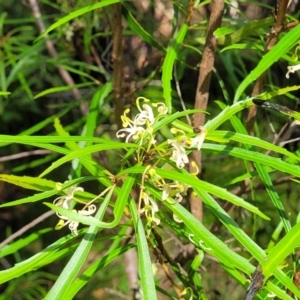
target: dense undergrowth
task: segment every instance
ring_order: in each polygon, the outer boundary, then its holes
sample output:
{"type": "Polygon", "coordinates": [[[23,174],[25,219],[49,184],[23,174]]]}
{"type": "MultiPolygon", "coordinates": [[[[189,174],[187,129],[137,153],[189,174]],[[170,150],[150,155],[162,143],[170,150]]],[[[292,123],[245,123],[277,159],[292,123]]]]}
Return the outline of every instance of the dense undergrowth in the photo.
{"type": "Polygon", "coordinates": [[[176,2],[120,1],[116,0],[92,1],[29,1],[26,6],[18,1],[0,5],[4,8],[0,18],[0,169],[1,207],[0,211],[1,243],[0,299],[141,299],[248,299],[296,299],[300,296],[298,247],[300,235],[298,189],[300,176],[297,123],[300,119],[297,107],[299,85],[298,64],[298,47],[300,32],[298,8],[284,0],[277,8],[260,2],[246,3],[239,1],[176,2]],[[255,18],[250,18],[251,6],[261,13],[255,18]]]}

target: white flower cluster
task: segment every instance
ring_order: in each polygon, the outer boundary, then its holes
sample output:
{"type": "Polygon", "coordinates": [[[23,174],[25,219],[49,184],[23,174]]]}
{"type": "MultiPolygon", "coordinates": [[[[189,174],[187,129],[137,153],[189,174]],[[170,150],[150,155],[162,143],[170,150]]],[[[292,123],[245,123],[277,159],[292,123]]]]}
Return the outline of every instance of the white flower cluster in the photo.
{"type": "MultiPolygon", "coordinates": [[[[80,187],[76,187],[76,185],[75,185],[65,190],[66,195],[65,196],[61,196],[55,199],[53,203],[55,205],[62,208],[66,209],[70,209],[70,204],[71,202],[74,198],[74,193],[77,191],[83,192],[85,190],[84,189],[80,187]]],[[[58,223],[55,228],[60,229],[65,226],[68,225],[71,232],[74,236],[78,235],[77,229],[79,225],[79,222],[71,220],[67,217],[59,214],[58,212],[57,215],[60,219],[58,223]]],[[[72,212],[75,212],[81,215],[88,216],[94,214],[96,210],[96,206],[93,204],[89,204],[91,205],[87,205],[85,209],[79,210],[72,210],[72,212]]]]}
{"type": "MultiPolygon", "coordinates": [[[[167,139],[168,144],[165,150],[156,145],[153,132],[153,126],[156,122],[167,114],[167,107],[162,103],[148,103],[151,101],[140,96],[135,102],[139,112],[132,120],[128,116],[130,110],[126,109],[124,113],[121,117],[122,121],[123,129],[119,130],[116,135],[119,138],[125,138],[125,142],[134,141],[138,140],[138,142],[144,149],[151,150],[150,153],[157,153],[160,157],[164,157],[168,156],[170,160],[174,161],[178,168],[183,168],[189,161],[188,155],[186,149],[196,148],[200,150],[207,132],[205,128],[201,127],[194,129],[195,137],[190,137],[182,130],[171,128],[170,132],[175,136],[173,139],[167,139]],[[147,132],[147,147],[145,144],[145,138],[147,132]],[[145,102],[141,106],[141,101],[145,102]],[[154,107],[157,111],[153,112],[154,107]]],[[[143,176],[143,181],[141,187],[139,213],[145,215],[148,224],[160,225],[160,219],[155,215],[159,211],[157,203],[152,195],[144,189],[144,178],[148,178],[153,185],[162,191],[162,201],[168,201],[173,204],[181,201],[184,195],[186,195],[189,186],[176,181],[172,182],[167,182],[156,173],[155,166],[148,165],[143,176]],[[146,174],[150,175],[149,179],[146,174]]],[[[174,216],[175,221],[180,222],[178,218],[174,216]]],[[[139,155],[140,150],[136,151],[139,155]]]]}
{"type": "Polygon", "coordinates": [[[187,137],[185,132],[181,130],[174,128],[171,129],[171,133],[178,136],[175,140],[173,139],[168,139],[168,143],[173,147],[172,156],[169,158],[174,161],[175,161],[177,167],[179,168],[183,168],[189,161],[189,159],[186,152],[186,148],[192,148],[197,147],[198,150],[200,150],[206,136],[207,132],[206,130],[203,126],[196,130],[199,131],[196,136],[196,137],[193,138],[187,137]]]}
{"type": "MultiPolygon", "coordinates": [[[[162,103],[153,103],[152,106],[157,108],[158,115],[155,118],[154,115],[153,110],[151,106],[147,104],[150,100],[142,97],[138,97],[136,101],[136,105],[139,111],[135,118],[132,120],[127,116],[131,109],[126,109],[121,117],[123,129],[119,130],[116,134],[117,137],[120,138],[127,136],[125,141],[128,142],[130,138],[136,140],[143,137],[146,131],[151,135],[152,133],[152,127],[155,121],[161,116],[167,114],[167,107],[162,103]],[[140,104],[140,100],[143,100],[145,102],[141,108],[140,104]]],[[[155,141],[153,138],[152,142],[154,145],[155,141]]]]}
{"type": "MultiPolygon", "coordinates": [[[[187,195],[187,192],[190,187],[189,185],[181,183],[177,181],[170,182],[166,183],[164,179],[156,173],[156,169],[152,167],[148,172],[151,178],[151,183],[159,189],[162,190],[162,196],[161,200],[163,201],[167,201],[171,204],[179,203],[181,202],[183,198],[182,196],[187,195]],[[172,197],[173,201],[170,201],[172,197]]],[[[174,220],[179,223],[181,222],[180,218],[179,220],[174,214],[173,216],[174,220]]],[[[156,208],[154,212],[158,211],[158,208],[156,208]]],[[[157,225],[160,223],[155,221],[157,225]]],[[[157,203],[156,206],[157,207],[157,203]]]]}
{"type": "MultiPolygon", "coordinates": [[[[121,117],[123,127],[125,128],[119,130],[115,135],[119,138],[123,138],[126,136],[125,142],[129,142],[130,138],[137,140],[141,137],[141,143],[143,142],[143,138],[146,132],[150,134],[151,138],[151,144],[155,144],[156,141],[152,135],[155,121],[167,114],[168,108],[162,103],[152,103],[151,106],[147,103],[151,100],[141,97],[136,99],[136,104],[139,112],[132,121],[128,116],[130,109],[126,109],[121,117]],[[152,107],[156,107],[158,115],[154,118],[154,113],[152,107]],[[145,103],[140,107],[140,102],[142,99],[145,103]]],[[[196,129],[197,136],[193,138],[188,137],[184,131],[174,128],[170,129],[172,134],[177,135],[177,139],[168,139],[168,143],[173,147],[170,159],[173,160],[178,168],[183,168],[189,161],[186,150],[195,147],[200,150],[207,133],[206,129],[203,126],[196,129]]]]}

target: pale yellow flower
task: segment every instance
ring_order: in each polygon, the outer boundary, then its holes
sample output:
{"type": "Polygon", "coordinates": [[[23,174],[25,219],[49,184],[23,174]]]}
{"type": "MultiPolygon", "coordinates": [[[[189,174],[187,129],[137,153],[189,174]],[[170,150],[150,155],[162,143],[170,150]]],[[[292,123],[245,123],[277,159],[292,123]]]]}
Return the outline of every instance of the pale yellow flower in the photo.
{"type": "Polygon", "coordinates": [[[135,140],[136,140],[144,134],[145,130],[144,128],[139,125],[143,125],[145,124],[140,121],[142,120],[136,120],[132,121],[127,115],[130,111],[129,109],[126,109],[121,117],[122,121],[122,125],[124,128],[119,130],[116,134],[116,135],[118,138],[122,138],[126,136],[127,135],[125,142],[128,142],[131,137],[135,140]]]}
{"type": "Polygon", "coordinates": [[[162,201],[166,200],[169,196],[174,197],[175,197],[176,202],[181,202],[182,200],[182,195],[186,195],[189,187],[188,185],[181,183],[177,182],[179,181],[175,181],[171,183],[167,183],[163,184],[162,189],[162,201]]]}
{"type": "Polygon", "coordinates": [[[55,199],[53,203],[55,205],[59,207],[66,208],[64,209],[69,209],[70,207],[70,203],[74,198],[74,193],[78,191],[83,192],[84,190],[84,189],[75,185],[70,187],[63,191],[67,194],[65,196],[61,196],[55,199]]]}
{"type": "MultiPolygon", "coordinates": [[[[58,229],[60,229],[65,226],[69,224],[69,226],[68,226],[71,232],[75,237],[76,235],[77,237],[78,233],[77,229],[79,225],[79,222],[72,220],[71,221],[68,217],[58,214],[59,218],[62,219],[58,223],[55,228],[58,229]]],[[[85,209],[77,211],[76,210],[72,210],[72,212],[78,213],[78,214],[86,216],[89,216],[95,213],[96,209],[96,205],[92,204],[85,209]]]]}
{"type": "Polygon", "coordinates": [[[286,74],[286,78],[289,78],[289,74],[292,73],[296,72],[296,71],[300,70],[300,64],[297,65],[291,66],[289,66],[287,67],[288,71],[286,74]]]}
{"type": "MultiPolygon", "coordinates": [[[[149,104],[145,104],[150,102],[150,100],[143,97],[138,97],[136,101],[136,105],[139,111],[139,113],[135,116],[133,120],[132,120],[127,116],[130,111],[129,109],[126,109],[121,117],[122,121],[122,125],[124,128],[119,130],[116,134],[117,137],[120,138],[127,136],[125,142],[128,142],[131,137],[134,140],[143,137],[146,132],[150,134],[150,143],[154,145],[156,141],[152,135],[153,129],[153,125],[156,119],[152,108],[149,104]],[[146,103],[140,104],[141,100],[146,103]]],[[[167,113],[167,107],[162,103],[151,104],[153,107],[157,107],[158,115],[159,117],[163,114],[167,113]]]]}
{"type": "Polygon", "coordinates": [[[160,223],[160,219],[159,219],[155,216],[155,212],[156,213],[159,211],[157,203],[154,200],[148,193],[144,192],[142,192],[142,198],[144,203],[144,207],[140,210],[140,214],[145,213],[146,218],[148,222],[153,223],[153,222],[157,225],[161,224],[160,223]]]}
{"type": "Polygon", "coordinates": [[[194,129],[194,132],[197,133],[196,137],[192,138],[192,140],[190,148],[195,147],[197,147],[198,151],[201,149],[203,143],[207,133],[207,131],[204,127],[200,126],[198,129],[194,129]]]}

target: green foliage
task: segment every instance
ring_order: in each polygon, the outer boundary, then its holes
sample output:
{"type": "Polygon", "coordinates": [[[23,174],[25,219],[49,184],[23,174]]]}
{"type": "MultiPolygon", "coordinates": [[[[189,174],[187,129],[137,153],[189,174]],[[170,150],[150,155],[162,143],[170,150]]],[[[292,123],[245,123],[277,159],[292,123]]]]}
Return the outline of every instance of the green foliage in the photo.
{"type": "MultiPolygon", "coordinates": [[[[110,0],[96,2],[91,1],[73,4],[67,1],[45,2],[42,21],[51,24],[42,34],[38,34],[31,13],[17,9],[20,18],[8,11],[0,16],[0,104],[1,126],[0,143],[3,165],[0,176],[1,190],[8,191],[13,187],[12,197],[7,195],[0,208],[13,216],[26,230],[21,238],[17,235],[10,239],[11,230],[16,230],[13,222],[5,226],[1,236],[0,256],[7,263],[0,271],[1,299],[96,299],[96,292],[102,293],[102,299],[116,299],[107,289],[130,295],[133,286],[126,283],[129,277],[124,257],[132,251],[137,253],[138,279],[135,288],[146,299],[218,299],[214,292],[221,293],[221,299],[243,299],[255,269],[264,277],[256,299],[266,299],[271,293],[281,299],[293,299],[291,293],[300,298],[300,292],[292,277],[298,270],[299,218],[298,181],[293,179],[300,177],[299,153],[290,151],[271,141],[267,121],[258,114],[254,137],[245,128],[245,112],[254,105],[254,99],[273,101],[276,96],[281,103],[290,107],[300,86],[284,79],[285,72],[277,73],[273,68],[297,58],[300,25],[281,33],[278,43],[264,55],[264,35],[274,23],[273,16],[251,21],[240,12],[238,20],[226,14],[224,25],[215,31],[218,47],[206,123],[201,128],[193,128],[187,121],[188,117],[203,111],[193,108],[196,81],[191,79],[204,48],[208,19],[202,16],[191,26],[186,20],[190,12],[187,3],[173,2],[174,18],[170,23],[171,33],[167,39],[158,29],[163,21],[153,21],[152,28],[147,22],[154,15],[135,9],[133,3],[110,0]],[[110,46],[114,42],[115,34],[112,30],[116,5],[122,5],[123,39],[129,44],[137,40],[165,60],[151,65],[151,59],[144,63],[150,67],[136,67],[137,78],[129,78],[139,87],[121,95],[128,100],[123,116],[114,115],[116,86],[110,60],[113,55],[110,46]],[[48,225],[41,224],[29,230],[24,226],[46,210],[56,212],[48,225]],[[268,90],[249,98],[251,85],[266,71],[268,90]],[[188,154],[201,150],[203,170],[200,177],[188,154]],[[190,211],[191,201],[203,201],[203,219],[199,220],[190,211]],[[82,96],[65,102],[61,95],[65,92],[83,88],[82,96]],[[47,54],[47,41],[56,41],[57,55],[47,54]],[[37,159],[32,156],[22,159],[22,151],[30,154],[42,149],[44,157],[37,159]],[[177,85],[182,84],[186,108],[181,111],[181,97],[177,85]],[[74,82],[65,83],[60,68],[68,72],[74,82]],[[180,258],[187,246],[193,247],[189,257],[180,258]],[[69,39],[69,34],[82,46],[79,52],[69,39]],[[115,118],[122,118],[123,128],[117,130],[115,118]],[[15,164],[11,155],[18,155],[19,162],[15,164]]],[[[290,119],[300,120],[300,114],[294,110],[270,111],[277,130],[290,119]]],[[[133,66],[142,54],[131,49],[125,55],[133,66]]],[[[129,85],[124,75],[124,85],[129,85]]]]}

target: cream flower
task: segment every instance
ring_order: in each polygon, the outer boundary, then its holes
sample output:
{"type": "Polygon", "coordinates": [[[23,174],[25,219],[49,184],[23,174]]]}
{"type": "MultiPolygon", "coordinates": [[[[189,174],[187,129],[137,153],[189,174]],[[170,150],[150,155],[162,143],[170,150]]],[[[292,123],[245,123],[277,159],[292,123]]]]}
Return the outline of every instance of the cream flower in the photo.
{"type": "Polygon", "coordinates": [[[130,128],[124,128],[119,130],[116,134],[116,135],[118,138],[122,138],[126,136],[126,132],[128,134],[126,138],[125,142],[128,143],[130,138],[131,138],[132,136],[133,140],[137,140],[140,137],[142,137],[145,131],[145,129],[144,128],[139,126],[137,127],[130,124],[129,125],[130,128]]]}
{"type": "Polygon", "coordinates": [[[180,141],[168,139],[168,142],[173,148],[172,154],[170,158],[172,160],[175,162],[177,167],[179,168],[183,168],[189,161],[188,157],[186,153],[185,149],[180,141]]]}
{"type": "Polygon", "coordinates": [[[203,143],[207,133],[207,131],[204,127],[200,126],[199,128],[195,129],[194,130],[195,133],[197,133],[196,137],[192,138],[192,140],[190,148],[193,147],[197,147],[198,151],[201,149],[203,143]]]}
{"type": "Polygon", "coordinates": [[[156,107],[159,114],[158,113],[159,117],[161,115],[166,115],[168,113],[168,109],[165,104],[161,102],[159,102],[151,104],[154,106],[152,107],[156,107]]]}
{"type": "Polygon", "coordinates": [[[175,181],[172,183],[165,183],[162,187],[162,201],[166,200],[169,196],[170,196],[175,198],[176,202],[181,202],[182,200],[182,195],[186,195],[189,187],[188,185],[177,182],[179,181],[175,181]]]}
{"type": "MultiPolygon", "coordinates": [[[[68,217],[58,214],[59,218],[61,219],[56,226],[55,229],[60,229],[65,226],[69,224],[69,226],[68,226],[71,232],[75,237],[76,235],[77,237],[78,233],[77,229],[79,225],[79,222],[72,220],[71,221],[68,217]]],[[[96,205],[92,204],[85,209],[77,211],[76,210],[72,210],[72,212],[74,212],[84,216],[89,216],[95,213],[96,209],[96,205]]]]}
{"type": "MultiPolygon", "coordinates": [[[[75,198],[74,194],[78,191],[82,192],[85,190],[84,189],[75,185],[74,185],[63,191],[67,194],[65,196],[61,196],[55,199],[53,203],[55,205],[62,208],[66,209],[70,209],[70,202],[75,198]]],[[[69,218],[58,213],[55,214],[60,218],[60,220],[56,226],[55,229],[60,229],[65,226],[69,224],[69,228],[74,236],[78,234],[77,229],[79,222],[71,220],[69,218]]],[[[96,207],[93,203],[85,209],[77,211],[78,210],[72,210],[72,211],[85,216],[91,215],[96,211],[96,207]]]]}
{"type": "Polygon", "coordinates": [[[194,128],[194,133],[197,133],[196,137],[192,138],[188,137],[185,132],[179,129],[173,128],[170,130],[172,134],[177,135],[177,138],[173,140],[174,139],[168,139],[168,143],[172,145],[173,149],[172,155],[171,155],[170,159],[176,162],[177,167],[179,168],[183,168],[185,164],[187,164],[189,161],[188,157],[186,153],[186,148],[190,148],[197,147],[198,150],[200,150],[204,141],[207,131],[204,127],[200,126],[199,128],[195,129],[194,128]]]}
{"type": "Polygon", "coordinates": [[[173,220],[178,223],[182,223],[184,221],[178,217],[174,214],[173,215],[173,220]]]}
{"type": "Polygon", "coordinates": [[[147,102],[151,101],[142,97],[138,97],[136,101],[136,104],[140,113],[136,115],[135,120],[136,123],[140,125],[145,125],[146,123],[148,128],[150,124],[151,125],[153,125],[154,121],[155,120],[153,111],[151,107],[147,104],[143,104],[142,107],[144,109],[141,109],[139,101],[142,99],[146,102],[147,102]]]}
{"type": "Polygon", "coordinates": [[[69,209],[70,207],[70,203],[74,198],[74,193],[78,191],[83,192],[84,190],[84,189],[75,185],[68,188],[64,191],[66,194],[65,196],[61,196],[55,199],[53,203],[55,205],[59,207],[66,208],[64,209],[69,209]]]}
{"type": "MultiPolygon", "coordinates": [[[[124,128],[119,130],[116,135],[119,138],[125,137],[127,134],[126,141],[127,143],[131,137],[135,140],[144,136],[145,132],[150,133],[150,143],[154,145],[156,141],[152,135],[153,131],[153,125],[156,119],[152,107],[146,102],[150,102],[150,100],[143,97],[138,97],[136,101],[136,105],[139,111],[132,121],[127,115],[130,111],[130,109],[126,109],[121,117],[122,121],[122,125],[124,128]],[[145,102],[141,106],[140,102],[141,100],[145,102]]],[[[167,113],[167,109],[165,105],[159,102],[159,103],[150,104],[154,107],[157,107],[158,115],[159,117],[163,114],[167,113]]]]}
{"type": "Polygon", "coordinates": [[[289,78],[289,74],[291,73],[295,73],[293,72],[300,70],[300,64],[297,65],[291,66],[289,66],[287,67],[288,71],[286,74],[286,78],[289,78]]]}
{"type": "Polygon", "coordinates": [[[155,213],[159,211],[157,203],[154,200],[148,193],[144,192],[142,192],[142,198],[144,203],[144,207],[140,210],[140,214],[145,213],[145,215],[147,219],[147,221],[151,223],[153,222],[157,225],[161,224],[160,223],[160,219],[158,219],[155,215],[155,213]]]}
{"type": "Polygon", "coordinates": [[[130,111],[129,109],[126,109],[121,117],[122,121],[122,125],[124,128],[120,130],[116,133],[116,135],[118,138],[122,138],[126,136],[126,134],[128,134],[126,140],[127,143],[131,137],[135,140],[142,136],[144,134],[145,130],[144,128],[139,125],[145,125],[140,119],[132,121],[127,115],[130,111]]]}

